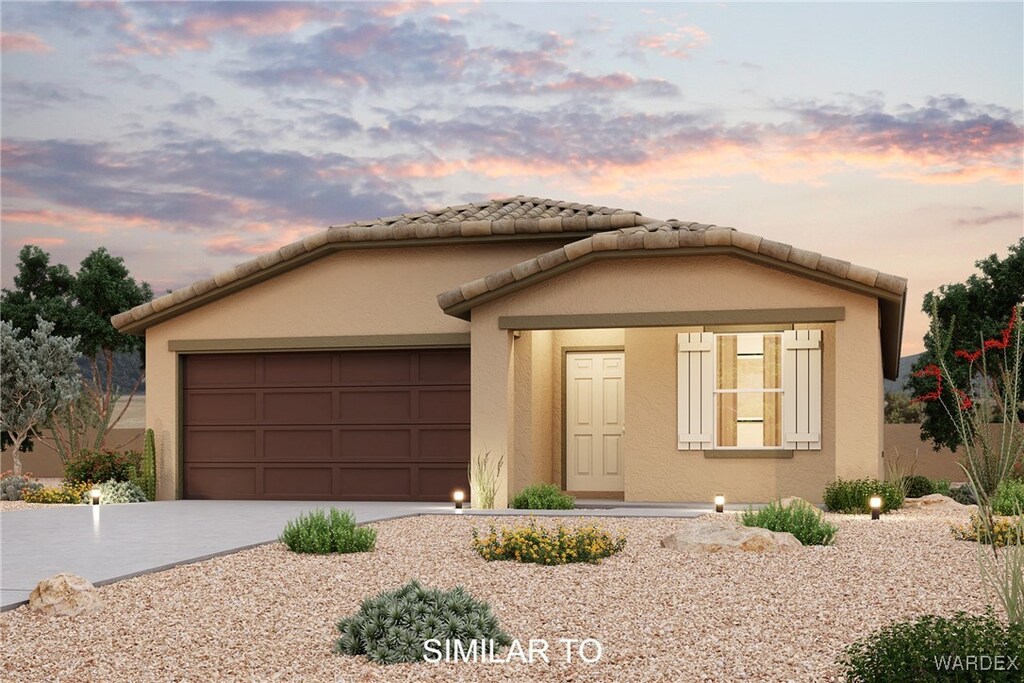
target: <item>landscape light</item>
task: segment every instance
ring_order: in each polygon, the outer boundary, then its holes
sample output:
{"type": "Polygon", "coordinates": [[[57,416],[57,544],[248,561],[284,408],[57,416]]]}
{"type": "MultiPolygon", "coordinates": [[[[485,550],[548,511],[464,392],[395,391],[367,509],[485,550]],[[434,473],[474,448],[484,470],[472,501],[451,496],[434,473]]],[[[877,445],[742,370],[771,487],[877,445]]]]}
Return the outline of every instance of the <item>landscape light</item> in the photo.
{"type": "Polygon", "coordinates": [[[724,513],[725,496],[720,494],[714,497],[715,511],[717,513],[724,513]]]}
{"type": "Polygon", "coordinates": [[[465,493],[461,490],[455,490],[453,493],[453,499],[455,503],[455,508],[461,510],[463,507],[463,502],[465,498],[465,493]]]}
{"type": "Polygon", "coordinates": [[[94,488],[90,490],[91,502],[92,505],[100,505],[100,500],[101,492],[99,488],[94,488]]]}
{"type": "Polygon", "coordinates": [[[879,520],[882,503],[882,498],[876,495],[871,497],[869,501],[869,505],[871,510],[871,520],[879,520]]]}

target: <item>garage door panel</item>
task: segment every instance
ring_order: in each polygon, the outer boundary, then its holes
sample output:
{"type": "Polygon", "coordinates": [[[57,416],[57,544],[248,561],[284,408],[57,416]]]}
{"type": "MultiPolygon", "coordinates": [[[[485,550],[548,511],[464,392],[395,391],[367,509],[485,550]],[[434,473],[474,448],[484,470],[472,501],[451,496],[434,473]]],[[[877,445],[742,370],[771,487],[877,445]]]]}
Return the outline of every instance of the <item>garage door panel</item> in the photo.
{"type": "Polygon", "coordinates": [[[257,439],[255,429],[239,430],[224,430],[210,429],[198,430],[194,429],[187,432],[185,447],[190,462],[222,462],[226,461],[251,462],[258,458],[256,449],[257,439]]]}
{"type": "Polygon", "coordinates": [[[268,465],[263,468],[263,495],[281,498],[313,498],[318,499],[331,495],[333,487],[333,468],[329,466],[325,467],[275,467],[268,465]]]}
{"type": "Polygon", "coordinates": [[[303,354],[277,353],[263,355],[263,383],[268,386],[281,385],[290,385],[325,386],[333,383],[333,370],[334,358],[332,354],[303,354]]]}
{"type": "Polygon", "coordinates": [[[400,499],[412,498],[412,479],[413,469],[405,467],[388,467],[353,466],[339,468],[338,487],[338,494],[350,498],[363,496],[380,498],[384,497],[400,499]]]}
{"type": "Polygon", "coordinates": [[[454,487],[468,490],[469,432],[469,356],[468,349],[306,352],[286,351],[256,354],[183,356],[184,495],[192,498],[331,500],[448,500],[454,487]]]}
{"type": "Polygon", "coordinates": [[[420,466],[419,471],[419,496],[421,500],[447,501],[451,499],[451,495],[454,490],[460,489],[468,493],[467,465],[460,466],[420,466]]]}
{"type": "Polygon", "coordinates": [[[186,468],[186,490],[190,498],[209,499],[252,499],[257,497],[256,492],[256,466],[223,467],[191,466],[186,468]]]}
{"type": "Polygon", "coordinates": [[[438,422],[454,422],[462,420],[470,413],[470,389],[440,388],[421,389],[418,394],[419,415],[421,419],[438,422]]]}
{"type": "Polygon", "coordinates": [[[419,382],[423,384],[470,384],[470,366],[465,361],[465,353],[457,350],[440,350],[436,351],[420,351],[419,382]]]}
{"type": "Polygon", "coordinates": [[[367,429],[347,429],[339,430],[339,442],[338,459],[345,460],[378,461],[410,460],[412,456],[412,443],[411,432],[408,428],[392,429],[367,429]]]}
{"type": "Polygon", "coordinates": [[[408,384],[413,381],[411,352],[401,351],[391,351],[375,352],[349,352],[341,355],[339,383],[353,385],[383,385],[408,384]]]}
{"type": "Polygon", "coordinates": [[[378,423],[390,420],[407,420],[412,417],[412,399],[409,390],[382,391],[378,390],[341,390],[340,395],[340,416],[343,423],[378,423]]]}
{"type": "Polygon", "coordinates": [[[293,430],[269,428],[265,428],[263,435],[263,460],[269,462],[293,462],[324,461],[329,462],[334,459],[333,436],[332,429],[313,429],[293,430]]]}
{"type": "Polygon", "coordinates": [[[194,388],[213,386],[250,386],[258,383],[258,355],[240,355],[194,356],[189,358],[185,372],[185,381],[187,386],[194,388]]]}
{"type": "Polygon", "coordinates": [[[419,429],[419,447],[418,451],[420,460],[452,460],[455,454],[468,453],[470,449],[470,431],[467,427],[453,428],[424,428],[419,429]]]}
{"type": "Polygon", "coordinates": [[[263,423],[268,424],[319,424],[332,422],[333,416],[333,392],[329,390],[319,390],[317,391],[290,391],[286,392],[274,391],[269,391],[263,394],[263,423]]]}
{"type": "Polygon", "coordinates": [[[196,425],[211,424],[254,424],[257,420],[257,395],[253,392],[218,392],[202,392],[190,394],[186,403],[186,420],[188,424],[196,425]]]}

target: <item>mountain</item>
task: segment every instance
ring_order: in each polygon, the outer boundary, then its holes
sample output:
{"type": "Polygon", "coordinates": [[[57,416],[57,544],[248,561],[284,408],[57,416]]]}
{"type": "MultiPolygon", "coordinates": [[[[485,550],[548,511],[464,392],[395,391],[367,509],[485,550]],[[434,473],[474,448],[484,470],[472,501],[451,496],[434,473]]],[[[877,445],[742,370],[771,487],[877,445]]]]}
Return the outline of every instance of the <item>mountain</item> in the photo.
{"type": "Polygon", "coordinates": [[[910,356],[902,357],[899,364],[899,372],[896,380],[884,380],[884,390],[887,392],[903,390],[910,375],[911,369],[914,364],[922,354],[917,354],[910,356]]]}
{"type": "MultiPolygon", "coordinates": [[[[137,380],[141,366],[139,355],[133,352],[115,352],[113,372],[115,386],[122,395],[128,395],[137,380]]],[[[80,357],[77,364],[84,379],[89,379],[92,373],[88,358],[80,357]]],[[[137,395],[145,395],[145,380],[139,388],[137,395]]],[[[100,367],[101,376],[105,371],[105,367],[100,367]]]]}

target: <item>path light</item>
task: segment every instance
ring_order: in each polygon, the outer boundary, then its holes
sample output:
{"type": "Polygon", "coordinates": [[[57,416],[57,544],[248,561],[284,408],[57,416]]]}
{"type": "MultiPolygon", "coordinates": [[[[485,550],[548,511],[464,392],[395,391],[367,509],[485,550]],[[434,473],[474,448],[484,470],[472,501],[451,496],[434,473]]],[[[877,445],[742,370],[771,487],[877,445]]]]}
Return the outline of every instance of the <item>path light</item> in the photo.
{"type": "Polygon", "coordinates": [[[92,505],[99,505],[100,503],[101,492],[99,488],[94,488],[90,490],[91,502],[92,505]]]}
{"type": "Polygon", "coordinates": [[[723,513],[724,511],[725,498],[724,495],[719,494],[714,497],[715,511],[717,513],[723,513]]]}
{"type": "Polygon", "coordinates": [[[459,510],[463,509],[463,502],[465,498],[465,493],[461,490],[455,490],[452,497],[455,503],[455,508],[459,510]]]}
{"type": "Polygon", "coordinates": [[[879,520],[882,503],[881,497],[876,495],[871,497],[869,501],[869,505],[871,510],[871,520],[879,520]]]}

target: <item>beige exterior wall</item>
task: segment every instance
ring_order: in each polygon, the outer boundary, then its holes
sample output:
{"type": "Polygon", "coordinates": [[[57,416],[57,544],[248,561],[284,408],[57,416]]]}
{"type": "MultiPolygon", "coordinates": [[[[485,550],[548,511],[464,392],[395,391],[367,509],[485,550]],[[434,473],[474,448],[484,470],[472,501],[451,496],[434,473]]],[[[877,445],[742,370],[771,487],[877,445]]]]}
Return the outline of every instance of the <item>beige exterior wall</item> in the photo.
{"type": "MultiPolygon", "coordinates": [[[[147,329],[147,390],[146,425],[155,430],[159,468],[159,499],[173,499],[179,491],[178,452],[178,354],[167,349],[170,341],[261,338],[468,333],[469,323],[443,314],[436,301],[436,295],[454,285],[478,278],[553,248],[552,242],[385,249],[342,250],[147,329]]],[[[505,437],[493,440],[495,447],[505,444],[505,437]]],[[[501,367],[509,367],[507,357],[501,367]]]]}
{"type": "MultiPolygon", "coordinates": [[[[538,472],[544,468],[525,467],[518,461],[546,451],[547,445],[517,441],[537,432],[517,428],[518,411],[499,404],[512,382],[515,392],[521,391],[516,370],[524,369],[525,357],[518,358],[525,334],[514,340],[511,331],[498,329],[499,316],[553,315],[602,313],[845,307],[845,320],[834,324],[796,325],[824,329],[823,382],[823,438],[821,451],[798,452],[788,459],[736,458],[706,458],[703,452],[676,450],[676,364],[675,335],[683,328],[639,328],[606,332],[620,335],[626,352],[626,501],[704,501],[719,492],[733,500],[757,502],[794,494],[820,503],[824,486],[834,478],[881,475],[882,425],[882,377],[877,302],[871,298],[730,257],[692,257],[684,258],[643,258],[596,262],[474,309],[472,325],[474,369],[486,362],[489,372],[473,375],[473,453],[507,434],[511,462],[503,485],[515,491],[525,480],[525,471],[538,472]]],[[[555,352],[559,339],[566,345],[579,334],[582,346],[594,343],[595,335],[578,331],[555,331],[552,336],[552,395],[559,403],[552,418],[551,447],[552,481],[561,483],[561,352],[555,352]]]]}

